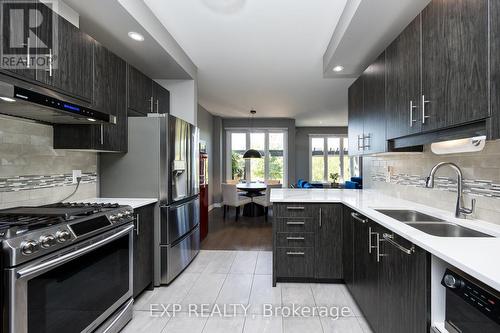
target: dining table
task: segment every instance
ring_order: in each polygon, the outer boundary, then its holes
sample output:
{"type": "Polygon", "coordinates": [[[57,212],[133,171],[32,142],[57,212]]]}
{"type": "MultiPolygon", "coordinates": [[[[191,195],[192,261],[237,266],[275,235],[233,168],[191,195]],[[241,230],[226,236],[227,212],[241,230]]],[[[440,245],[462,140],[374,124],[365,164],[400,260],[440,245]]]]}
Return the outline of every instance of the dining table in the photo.
{"type": "MultiPolygon", "coordinates": [[[[265,183],[255,182],[249,183],[240,183],[236,185],[238,190],[246,192],[244,195],[251,198],[264,195],[262,192],[266,190],[267,186],[265,183]]],[[[253,202],[246,204],[243,208],[243,216],[252,217],[264,216],[265,212],[264,207],[258,205],[253,202]]]]}

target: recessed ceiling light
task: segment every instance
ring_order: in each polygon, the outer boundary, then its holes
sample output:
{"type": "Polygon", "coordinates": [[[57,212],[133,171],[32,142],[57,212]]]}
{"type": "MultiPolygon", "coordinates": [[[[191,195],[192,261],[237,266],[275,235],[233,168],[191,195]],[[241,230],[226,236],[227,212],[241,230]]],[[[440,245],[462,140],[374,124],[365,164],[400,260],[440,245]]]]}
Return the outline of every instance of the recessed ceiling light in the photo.
{"type": "Polygon", "coordinates": [[[333,67],[333,71],[336,72],[340,72],[344,70],[344,67],[340,65],[336,65],[338,66],[333,67]]]}
{"type": "Polygon", "coordinates": [[[92,122],[96,122],[96,119],[92,118],[87,118],[87,120],[92,122]]]}
{"type": "Polygon", "coordinates": [[[0,97],[1,100],[8,102],[15,102],[16,100],[12,98],[6,97],[0,97]]]}
{"type": "Polygon", "coordinates": [[[144,36],[141,34],[140,33],[131,31],[131,32],[128,33],[128,36],[132,39],[136,41],[144,41],[144,36]]]}

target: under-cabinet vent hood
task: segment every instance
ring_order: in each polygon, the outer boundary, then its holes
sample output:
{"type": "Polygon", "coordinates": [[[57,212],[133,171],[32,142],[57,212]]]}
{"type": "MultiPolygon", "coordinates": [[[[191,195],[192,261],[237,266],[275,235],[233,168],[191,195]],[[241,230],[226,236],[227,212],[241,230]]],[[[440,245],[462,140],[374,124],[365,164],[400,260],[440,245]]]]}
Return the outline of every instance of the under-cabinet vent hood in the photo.
{"type": "Polygon", "coordinates": [[[2,80],[6,77],[2,76],[0,83],[0,113],[12,116],[34,120],[50,124],[85,124],[108,123],[116,123],[116,117],[93,109],[75,102],[51,90],[28,84],[18,80],[12,79],[2,80]]]}

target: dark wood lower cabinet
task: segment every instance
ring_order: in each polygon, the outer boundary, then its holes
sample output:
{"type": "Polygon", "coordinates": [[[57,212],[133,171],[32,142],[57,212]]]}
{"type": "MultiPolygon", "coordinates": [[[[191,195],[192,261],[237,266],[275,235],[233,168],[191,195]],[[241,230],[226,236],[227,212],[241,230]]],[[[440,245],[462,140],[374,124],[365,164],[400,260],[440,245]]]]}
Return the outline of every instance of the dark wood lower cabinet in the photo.
{"type": "Polygon", "coordinates": [[[351,209],[344,207],[342,227],[342,257],[343,275],[346,286],[351,289],[353,285],[353,228],[354,222],[350,215],[354,212],[351,209]]]}
{"type": "Polygon", "coordinates": [[[422,333],[427,332],[430,325],[430,317],[428,313],[430,306],[430,254],[422,249],[415,246],[402,237],[390,233],[386,231],[387,235],[392,236],[394,244],[384,240],[381,246],[383,256],[380,261],[379,270],[379,298],[381,312],[379,317],[384,318],[378,322],[378,332],[391,332],[422,333]],[[403,249],[411,250],[407,252],[403,249]]]}
{"type": "Polygon", "coordinates": [[[273,233],[273,284],[278,280],[287,281],[330,281],[342,279],[342,230],[343,208],[342,204],[274,204],[273,209],[274,214],[273,233]]]}
{"type": "Polygon", "coordinates": [[[374,332],[387,333],[427,333],[430,326],[430,255],[401,237],[392,233],[378,224],[354,212],[352,223],[353,237],[353,281],[349,288],[360,309],[374,332]]]}
{"type": "Polygon", "coordinates": [[[359,214],[355,213],[351,216],[353,228],[353,279],[351,292],[359,307],[360,307],[373,330],[377,331],[377,327],[379,319],[379,307],[377,303],[378,299],[378,268],[376,256],[374,249],[373,240],[375,240],[375,229],[378,225],[359,214]]]}
{"type": "Polygon", "coordinates": [[[330,205],[321,205],[319,208],[319,220],[317,226],[316,238],[315,265],[315,277],[318,279],[342,279],[342,224],[343,212],[342,205],[338,204],[334,204],[330,205]]]}
{"type": "Polygon", "coordinates": [[[349,290],[373,331],[377,333],[428,333],[430,326],[430,254],[401,237],[353,210],[340,204],[275,204],[274,210],[276,215],[273,225],[273,256],[273,284],[278,280],[289,281],[320,281],[343,278],[349,290]],[[288,230],[297,226],[301,228],[288,230]]]}
{"type": "Polygon", "coordinates": [[[134,214],[136,219],[134,233],[134,247],[133,292],[134,298],[147,288],[152,290],[153,282],[153,260],[154,214],[155,204],[149,205],[135,209],[134,214]]]}

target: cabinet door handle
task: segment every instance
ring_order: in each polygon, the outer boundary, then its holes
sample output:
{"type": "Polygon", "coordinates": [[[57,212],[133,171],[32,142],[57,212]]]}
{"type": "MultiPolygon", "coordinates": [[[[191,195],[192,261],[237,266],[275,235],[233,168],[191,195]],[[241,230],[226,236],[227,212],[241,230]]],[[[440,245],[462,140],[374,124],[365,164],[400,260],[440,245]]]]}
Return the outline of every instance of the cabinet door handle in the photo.
{"type": "Polygon", "coordinates": [[[306,254],[303,252],[286,252],[287,255],[292,256],[303,256],[306,254]]]}
{"type": "Polygon", "coordinates": [[[366,219],[362,219],[358,213],[352,212],[351,215],[354,219],[364,224],[365,223],[368,221],[366,219]]]}
{"type": "Polygon", "coordinates": [[[414,101],[410,100],[410,106],[409,110],[410,114],[410,127],[413,127],[414,124],[412,124],[418,120],[414,119],[413,118],[413,110],[417,108],[417,106],[413,104],[413,102],[414,101]]]}
{"type": "Polygon", "coordinates": [[[136,230],[136,235],[139,236],[140,232],[140,215],[138,214],[136,214],[136,227],[135,232],[136,230]]]}
{"type": "Polygon", "coordinates": [[[156,100],[156,108],[158,114],[159,112],[159,100],[156,100]]]}
{"type": "Polygon", "coordinates": [[[372,242],[372,238],[375,234],[376,237],[378,234],[377,232],[373,232],[372,229],[372,227],[369,227],[368,238],[368,247],[370,255],[372,253],[372,249],[377,249],[378,245],[376,246],[374,246],[372,242]]]}
{"type": "Polygon", "coordinates": [[[305,237],[286,237],[286,240],[305,240],[305,237]]]}
{"type": "Polygon", "coordinates": [[[285,224],[289,225],[304,225],[305,223],[305,221],[290,221],[285,224]]]}
{"type": "Polygon", "coordinates": [[[100,139],[101,147],[104,143],[103,132],[103,126],[105,125],[101,124],[100,127],[100,139]]]}
{"type": "Polygon", "coordinates": [[[153,105],[154,103],[153,96],[151,96],[150,99],[150,112],[153,113],[154,111],[153,105]]]}
{"type": "Polygon", "coordinates": [[[48,71],[49,72],[49,76],[52,77],[53,75],[53,71],[52,60],[53,58],[52,49],[49,49],[49,69],[45,71],[48,71]]]}
{"type": "Polygon", "coordinates": [[[319,227],[322,228],[322,208],[319,208],[319,227]]]}
{"type": "Polygon", "coordinates": [[[366,148],[367,149],[369,150],[371,146],[371,134],[366,134],[368,135],[363,134],[362,139],[362,146],[363,152],[366,148]],[[365,144],[365,140],[368,140],[368,144],[365,144]]]}
{"type": "Polygon", "coordinates": [[[425,124],[426,119],[429,118],[430,118],[430,116],[426,115],[426,106],[425,108],[426,103],[430,103],[430,100],[426,100],[425,95],[422,95],[421,105],[422,111],[422,124],[425,124]]]}
{"type": "Polygon", "coordinates": [[[364,141],[361,145],[360,142],[361,140],[365,140],[363,139],[365,138],[360,135],[357,135],[357,144],[358,148],[357,146],[358,150],[357,148],[358,151],[363,149],[364,147],[364,141]]]}
{"type": "Polygon", "coordinates": [[[305,208],[306,207],[294,206],[290,206],[286,208],[288,209],[286,210],[304,210],[305,208]]]}
{"type": "Polygon", "coordinates": [[[384,233],[383,235],[383,239],[396,248],[400,250],[404,253],[408,255],[410,255],[414,253],[415,251],[415,247],[412,243],[412,246],[408,249],[401,245],[395,241],[394,240],[394,236],[390,234],[384,233]]]}
{"type": "Polygon", "coordinates": [[[27,68],[30,68],[30,37],[27,37],[27,68]]]}

